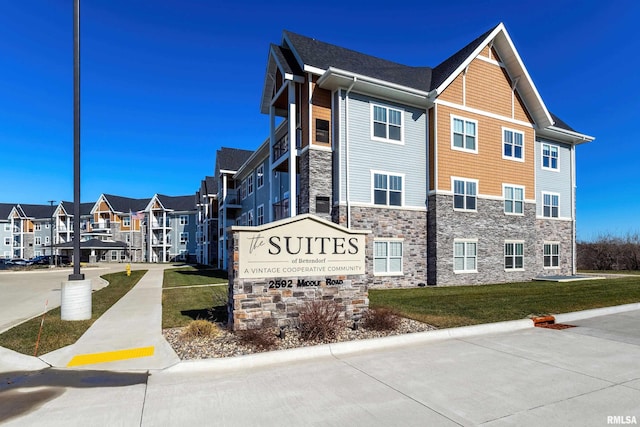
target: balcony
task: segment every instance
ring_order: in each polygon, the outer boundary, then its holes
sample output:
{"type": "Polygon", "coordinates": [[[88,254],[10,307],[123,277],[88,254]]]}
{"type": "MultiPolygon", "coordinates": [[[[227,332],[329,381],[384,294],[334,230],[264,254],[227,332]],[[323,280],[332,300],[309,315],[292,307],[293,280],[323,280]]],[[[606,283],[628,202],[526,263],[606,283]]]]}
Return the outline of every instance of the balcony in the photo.
{"type": "Polygon", "coordinates": [[[91,229],[94,231],[106,231],[111,229],[111,224],[110,220],[100,220],[97,222],[91,222],[91,229]]]}
{"type": "Polygon", "coordinates": [[[153,217],[151,221],[151,227],[155,229],[162,228],[170,228],[171,226],[171,222],[168,218],[163,224],[162,218],[153,217]]]}
{"type": "Polygon", "coordinates": [[[227,194],[224,200],[224,206],[228,208],[241,208],[240,194],[238,189],[228,189],[227,194]]]}
{"type": "Polygon", "coordinates": [[[289,151],[289,141],[288,134],[285,135],[278,139],[276,143],[273,145],[272,150],[274,162],[275,162],[283,156],[289,151]]]}
{"type": "Polygon", "coordinates": [[[284,199],[279,202],[273,204],[273,208],[274,220],[280,220],[278,219],[288,218],[290,214],[289,211],[289,199],[287,198],[288,199],[284,199]]]}

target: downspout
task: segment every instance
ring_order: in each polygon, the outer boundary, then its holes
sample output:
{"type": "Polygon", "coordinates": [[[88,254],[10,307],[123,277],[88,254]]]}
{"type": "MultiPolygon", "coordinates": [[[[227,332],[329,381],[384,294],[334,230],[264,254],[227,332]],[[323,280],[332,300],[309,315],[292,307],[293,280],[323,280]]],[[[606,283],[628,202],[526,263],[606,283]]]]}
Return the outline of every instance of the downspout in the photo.
{"type": "Polygon", "coordinates": [[[577,262],[576,223],[576,176],[575,153],[575,146],[573,143],[571,146],[571,181],[572,203],[572,275],[576,275],[577,271],[577,262]]]}
{"type": "Polygon", "coordinates": [[[353,81],[350,85],[346,92],[345,97],[345,151],[346,173],[346,192],[347,214],[347,228],[351,229],[351,211],[350,190],[349,179],[350,175],[349,160],[349,136],[348,127],[349,123],[348,119],[349,105],[349,94],[357,81],[357,77],[353,76],[353,81]]]}

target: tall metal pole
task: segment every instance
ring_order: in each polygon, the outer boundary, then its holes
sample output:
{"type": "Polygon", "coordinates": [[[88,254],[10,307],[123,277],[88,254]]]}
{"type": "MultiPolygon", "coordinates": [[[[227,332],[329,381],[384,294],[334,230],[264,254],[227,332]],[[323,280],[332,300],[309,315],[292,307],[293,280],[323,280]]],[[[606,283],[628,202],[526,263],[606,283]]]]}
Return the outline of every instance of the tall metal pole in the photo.
{"type": "Polygon", "coordinates": [[[73,246],[73,263],[74,269],[73,274],[69,275],[69,281],[80,280],[84,280],[84,275],[80,271],[80,9],[79,0],[74,0],[74,31],[73,40],[74,48],[73,52],[74,60],[74,150],[74,218],[73,227],[74,231],[73,246]]]}
{"type": "MultiPolygon", "coordinates": [[[[53,238],[54,213],[54,211],[53,210],[51,214],[50,225],[50,250],[51,250],[49,263],[50,267],[53,266],[54,259],[53,248],[54,241],[53,238]]],[[[49,202],[52,208],[53,208],[54,200],[50,200],[47,202],[49,202]]]]}

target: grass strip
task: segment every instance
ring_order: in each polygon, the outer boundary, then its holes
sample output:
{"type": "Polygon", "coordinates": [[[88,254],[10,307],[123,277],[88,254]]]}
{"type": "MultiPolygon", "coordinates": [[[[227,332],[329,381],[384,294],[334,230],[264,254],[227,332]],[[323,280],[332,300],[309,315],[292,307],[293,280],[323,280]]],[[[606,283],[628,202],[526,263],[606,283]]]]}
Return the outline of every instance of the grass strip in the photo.
{"type": "MultiPolygon", "coordinates": [[[[39,355],[53,351],[76,342],[96,320],[123,296],[140,280],[147,270],[134,270],[129,277],[124,271],[105,275],[101,277],[109,282],[108,286],[92,293],[92,316],[90,320],[74,321],[61,321],[61,311],[60,307],[47,311],[38,350],[39,355]]],[[[0,335],[0,346],[28,355],[33,355],[41,320],[41,315],[13,328],[0,335]]]]}
{"type": "Polygon", "coordinates": [[[226,286],[212,286],[210,287],[176,288],[163,290],[162,303],[163,308],[162,313],[162,327],[166,328],[181,327],[186,326],[192,321],[198,319],[209,319],[212,314],[219,321],[226,320],[226,308],[228,289],[226,286]]]}
{"type": "Polygon", "coordinates": [[[424,322],[440,328],[454,327],[527,318],[528,316],[554,314],[640,302],[640,277],[621,278],[560,283],[550,282],[534,282],[488,285],[377,290],[369,290],[371,308],[386,307],[396,310],[403,316],[424,322]]]}
{"type": "Polygon", "coordinates": [[[164,273],[163,288],[174,287],[200,285],[225,283],[228,281],[226,272],[221,270],[205,267],[201,267],[187,266],[189,267],[184,267],[169,269],[165,269],[164,273]]]}

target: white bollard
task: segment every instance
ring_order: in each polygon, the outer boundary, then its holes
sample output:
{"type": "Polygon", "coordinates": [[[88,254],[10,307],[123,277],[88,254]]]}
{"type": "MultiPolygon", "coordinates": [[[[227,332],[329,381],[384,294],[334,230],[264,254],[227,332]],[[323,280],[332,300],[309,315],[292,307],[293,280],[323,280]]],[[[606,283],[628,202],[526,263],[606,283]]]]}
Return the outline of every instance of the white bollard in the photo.
{"type": "Polygon", "coordinates": [[[61,294],[61,320],[87,320],[91,318],[92,312],[92,295],[91,280],[86,280],[68,281],[62,283],[61,294]]]}

